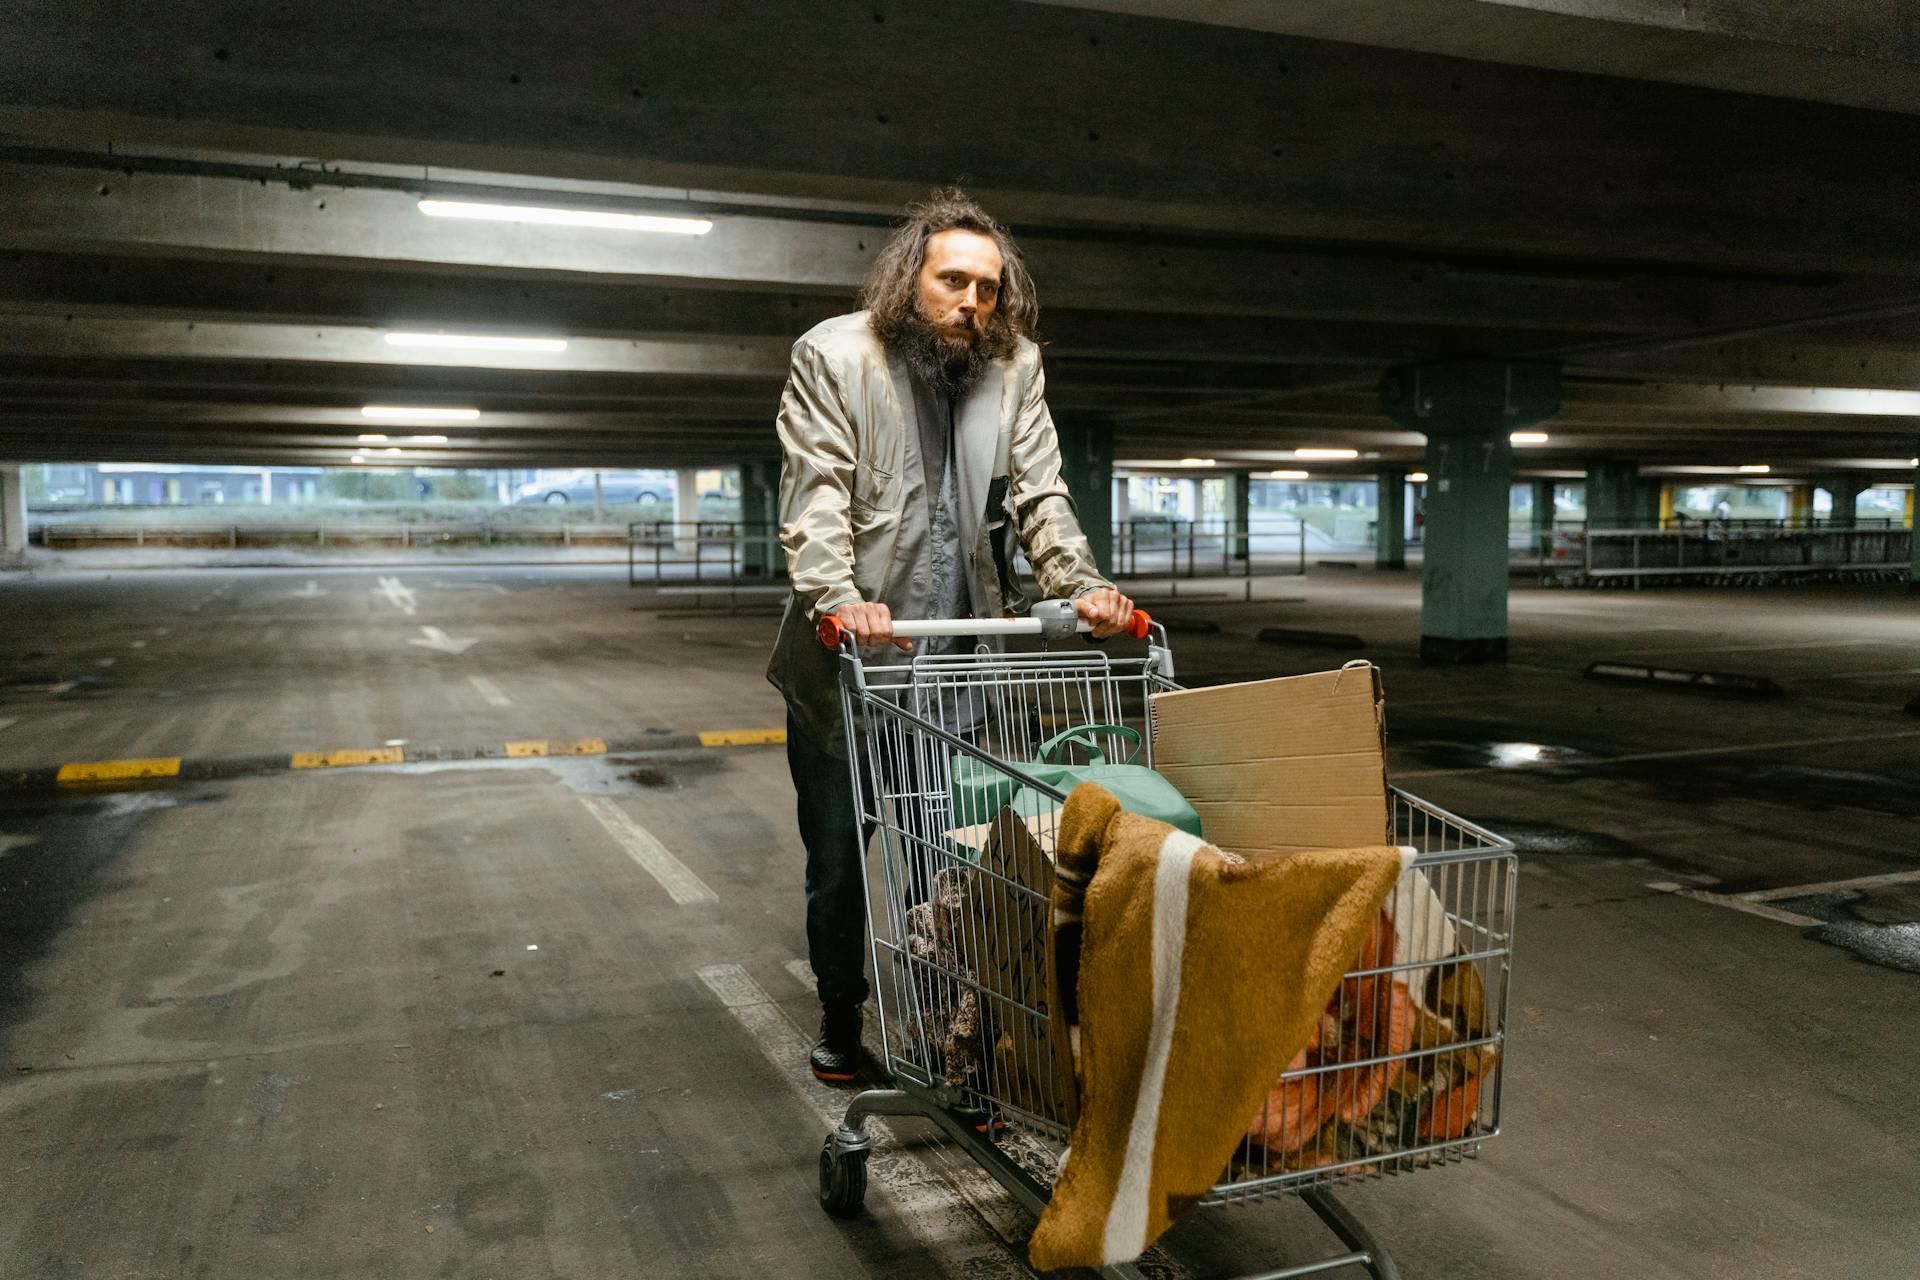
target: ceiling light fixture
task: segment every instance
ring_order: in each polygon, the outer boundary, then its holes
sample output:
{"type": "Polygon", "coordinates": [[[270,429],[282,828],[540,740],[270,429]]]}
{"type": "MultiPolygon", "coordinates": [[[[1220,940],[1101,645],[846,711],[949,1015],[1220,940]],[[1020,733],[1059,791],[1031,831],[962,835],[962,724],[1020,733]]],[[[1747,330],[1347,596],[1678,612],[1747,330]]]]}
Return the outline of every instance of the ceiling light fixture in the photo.
{"type": "Polygon", "coordinates": [[[713,223],[705,219],[614,212],[610,211],[423,199],[418,202],[418,210],[426,216],[612,229],[693,236],[704,235],[712,229],[713,223]]]}
{"type": "Polygon", "coordinates": [[[1347,448],[1300,448],[1292,451],[1294,457],[1301,459],[1339,460],[1349,460],[1359,458],[1358,450],[1347,448]]]}
{"type": "Polygon", "coordinates": [[[480,417],[480,410],[473,408],[378,405],[367,405],[360,410],[365,417],[383,419],[422,418],[440,420],[472,421],[480,417]]]}
{"type": "Polygon", "coordinates": [[[1423,471],[1414,471],[1405,476],[1408,483],[1427,483],[1429,478],[1428,473],[1423,471]]]}
{"type": "Polygon", "coordinates": [[[402,453],[402,450],[398,447],[389,447],[381,451],[384,453],[390,455],[397,455],[402,453]]]}
{"type": "Polygon", "coordinates": [[[396,347],[446,349],[556,352],[567,350],[567,339],[436,333],[390,332],[385,335],[385,343],[396,347]]]}
{"type": "Polygon", "coordinates": [[[1275,470],[1266,472],[1256,473],[1256,478],[1275,480],[1305,480],[1310,478],[1310,472],[1303,470],[1275,470]]]}
{"type": "Polygon", "coordinates": [[[406,438],[409,443],[418,444],[442,444],[448,442],[448,437],[444,435],[413,435],[406,438]]]}
{"type": "Polygon", "coordinates": [[[1525,445],[1544,444],[1549,441],[1549,434],[1542,432],[1515,432],[1510,434],[1510,443],[1514,445],[1525,445]]]}
{"type": "Polygon", "coordinates": [[[389,437],[383,433],[366,433],[358,435],[357,439],[362,442],[385,442],[389,437]]]}
{"type": "Polygon", "coordinates": [[[1770,472],[1770,464],[1749,464],[1736,466],[1736,472],[1744,474],[1765,474],[1770,472]]]}

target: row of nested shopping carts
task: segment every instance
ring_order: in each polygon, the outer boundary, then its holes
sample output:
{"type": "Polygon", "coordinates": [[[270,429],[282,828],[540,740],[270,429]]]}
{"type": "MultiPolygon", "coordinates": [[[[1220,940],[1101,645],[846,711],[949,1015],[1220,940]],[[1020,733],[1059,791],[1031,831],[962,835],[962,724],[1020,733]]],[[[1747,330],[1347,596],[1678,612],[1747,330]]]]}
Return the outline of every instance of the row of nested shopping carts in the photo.
{"type": "MultiPolygon", "coordinates": [[[[835,1215],[858,1213],[865,1196],[870,1116],[912,1116],[931,1121],[1036,1217],[1043,1209],[1068,1136],[1070,1074],[1057,1061],[1045,995],[1050,864],[1044,857],[987,860],[954,842],[953,773],[980,761],[1058,803],[1062,793],[1020,770],[1044,739],[1078,726],[1133,726],[1152,764],[1152,692],[1178,689],[1165,629],[1139,613],[1135,632],[1148,642],[1143,656],[1122,658],[1080,642],[1071,610],[1025,618],[895,624],[899,635],[1041,636],[1037,652],[977,651],[882,665],[871,662],[828,619],[821,640],[838,648],[850,763],[863,820],[877,838],[878,875],[867,872],[880,1035],[892,1087],[857,1094],[820,1154],[820,1200],[835,1215]],[[952,947],[930,947],[914,911],[938,886],[949,893],[962,939],[952,947]],[[956,1072],[950,1027],[963,1014],[983,1052],[956,1072]]],[[[1298,1197],[1340,1241],[1345,1251],[1249,1275],[1246,1280],[1278,1280],[1356,1266],[1383,1280],[1399,1275],[1389,1251],[1332,1193],[1339,1185],[1464,1161],[1498,1132],[1517,868],[1511,843],[1396,788],[1390,793],[1395,839],[1418,853],[1395,898],[1436,904],[1418,926],[1447,934],[1423,940],[1420,955],[1446,954],[1444,966],[1363,950],[1321,1022],[1329,1031],[1287,1069],[1203,1205],[1230,1206],[1298,1197]],[[1444,1034],[1409,1043],[1351,1033],[1386,1016],[1358,1006],[1416,969],[1437,990],[1474,989],[1474,1009],[1454,1008],[1444,1034]],[[1384,1099],[1375,1110],[1320,1122],[1314,1099],[1384,1099]],[[1464,1065],[1474,1072],[1470,1088],[1436,1089],[1464,1065]]],[[[1038,845],[1049,848],[1057,809],[1034,816],[1038,845]]],[[[1141,1280],[1138,1265],[1102,1267],[1109,1280],[1141,1280]]]]}

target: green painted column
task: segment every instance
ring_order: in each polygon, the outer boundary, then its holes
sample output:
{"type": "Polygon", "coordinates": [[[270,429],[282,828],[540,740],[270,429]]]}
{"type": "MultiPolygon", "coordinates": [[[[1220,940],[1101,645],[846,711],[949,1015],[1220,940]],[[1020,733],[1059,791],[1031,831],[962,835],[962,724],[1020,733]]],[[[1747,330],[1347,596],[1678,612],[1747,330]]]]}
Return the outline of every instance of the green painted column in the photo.
{"type": "Polygon", "coordinates": [[[1250,496],[1251,472],[1237,471],[1228,474],[1228,524],[1226,530],[1231,559],[1235,561],[1248,560],[1251,509],[1250,496]]]}
{"type": "MultiPolygon", "coordinates": [[[[1914,471],[1909,477],[1915,487],[1908,491],[1906,499],[1905,526],[1910,532],[1910,564],[1909,591],[1920,594],[1920,514],[1916,514],[1916,498],[1920,496],[1920,471],[1914,471]]],[[[1916,447],[1916,454],[1920,456],[1920,447],[1916,447]]]]}
{"type": "Polygon", "coordinates": [[[1827,489],[1832,498],[1831,514],[1828,522],[1833,528],[1853,528],[1856,521],[1856,503],[1859,495],[1871,486],[1868,478],[1857,473],[1842,473],[1825,478],[1820,487],[1827,489]]]}
{"type": "Polygon", "coordinates": [[[1510,433],[1550,418],[1560,407],[1560,377],[1556,365],[1480,360],[1459,360],[1393,370],[1382,383],[1383,407],[1398,424],[1428,437],[1420,649],[1423,661],[1505,661],[1508,640],[1507,598],[1509,573],[1508,514],[1512,469],[1510,433]]]}
{"type": "Polygon", "coordinates": [[[1642,520],[1642,487],[1636,463],[1596,458],[1589,463],[1586,472],[1586,523],[1590,529],[1623,529],[1653,527],[1658,523],[1658,486],[1653,490],[1653,506],[1648,519],[1642,520]]]}
{"type": "Polygon", "coordinates": [[[1405,538],[1407,487],[1406,479],[1407,471],[1403,468],[1383,468],[1376,474],[1377,494],[1377,517],[1375,534],[1376,568],[1398,570],[1405,568],[1405,538]]]}
{"type": "Polygon", "coordinates": [[[740,466],[740,491],[743,544],[741,554],[742,570],[748,576],[773,576],[785,573],[784,556],[778,546],[778,487],[781,465],[779,461],[770,459],[746,462],[740,466]]]}
{"type": "Polygon", "coordinates": [[[1111,424],[1098,418],[1076,418],[1054,421],[1061,448],[1063,477],[1074,503],[1080,526],[1088,539],[1096,562],[1102,572],[1110,575],[1115,571],[1112,561],[1113,519],[1113,437],[1111,424]]]}
{"type": "Polygon", "coordinates": [[[1557,481],[1549,479],[1536,479],[1532,484],[1532,528],[1537,535],[1549,533],[1553,526],[1555,514],[1557,481]]]}
{"type": "Polygon", "coordinates": [[[1661,514],[1663,481],[1656,477],[1637,479],[1632,490],[1633,499],[1631,511],[1636,529],[1657,529],[1661,527],[1661,514]]]}

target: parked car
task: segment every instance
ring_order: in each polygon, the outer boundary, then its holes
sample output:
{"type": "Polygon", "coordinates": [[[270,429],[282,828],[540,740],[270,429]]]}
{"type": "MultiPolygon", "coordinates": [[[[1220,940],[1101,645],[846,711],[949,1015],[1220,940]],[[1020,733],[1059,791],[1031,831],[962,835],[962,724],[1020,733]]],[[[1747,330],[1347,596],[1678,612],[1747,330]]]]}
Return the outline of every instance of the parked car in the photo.
{"type": "MultiPolygon", "coordinates": [[[[598,472],[603,504],[616,505],[671,502],[674,483],[672,473],[642,470],[610,470],[598,472]]],[[[594,499],[595,471],[584,469],[538,473],[536,480],[520,485],[515,501],[520,504],[535,503],[564,504],[574,502],[591,503],[594,499]]]]}

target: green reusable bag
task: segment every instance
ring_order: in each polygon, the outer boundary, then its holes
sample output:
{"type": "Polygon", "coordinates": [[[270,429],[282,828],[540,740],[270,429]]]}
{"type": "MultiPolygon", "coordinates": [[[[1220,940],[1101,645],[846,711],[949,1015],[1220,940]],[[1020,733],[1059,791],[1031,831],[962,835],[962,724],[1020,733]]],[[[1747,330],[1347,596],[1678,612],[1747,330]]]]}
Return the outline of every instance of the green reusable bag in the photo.
{"type": "MultiPolygon", "coordinates": [[[[1126,726],[1099,724],[1070,729],[1043,742],[1035,760],[1016,765],[1026,774],[1066,793],[1082,782],[1095,782],[1113,794],[1125,810],[1162,821],[1195,836],[1203,835],[1197,813],[1174,786],[1152,768],[1135,763],[1140,749],[1140,733],[1126,726]],[[1094,740],[1108,734],[1129,740],[1133,747],[1126,762],[1109,762],[1094,740]],[[1084,764],[1059,763],[1053,756],[1077,741],[1091,758],[1084,764]]],[[[951,792],[956,825],[964,827],[990,821],[1001,808],[1010,805],[1023,817],[1051,812],[1057,805],[1051,797],[1032,791],[991,764],[971,756],[955,755],[951,762],[951,792]]]]}

